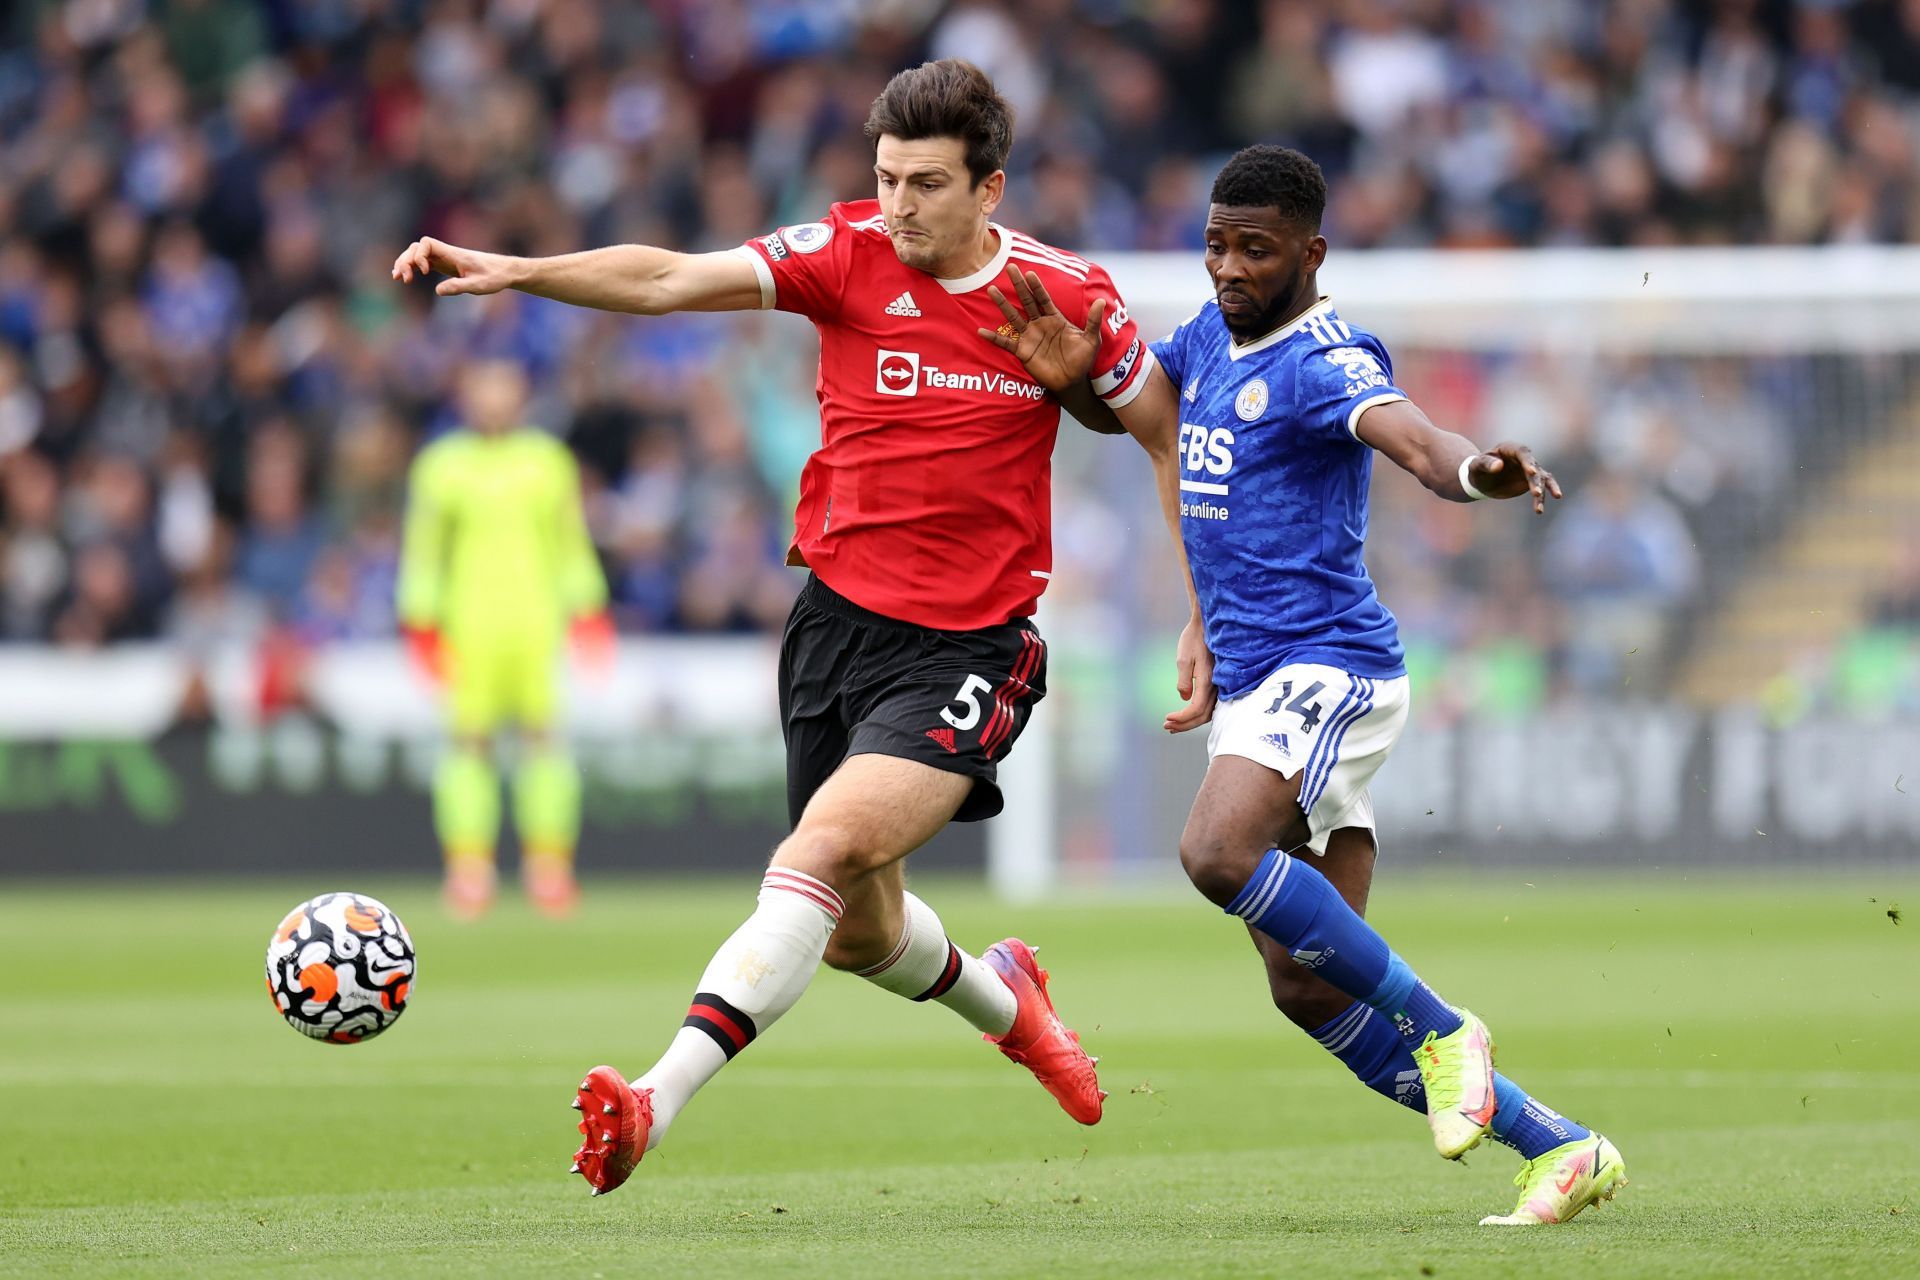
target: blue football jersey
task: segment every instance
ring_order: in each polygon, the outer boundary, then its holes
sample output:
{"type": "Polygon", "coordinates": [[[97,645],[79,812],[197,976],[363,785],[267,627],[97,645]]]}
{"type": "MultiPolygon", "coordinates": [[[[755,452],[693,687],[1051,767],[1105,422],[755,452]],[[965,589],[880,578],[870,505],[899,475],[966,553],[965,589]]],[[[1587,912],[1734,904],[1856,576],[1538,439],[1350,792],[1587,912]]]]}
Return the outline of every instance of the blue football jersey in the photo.
{"type": "Polygon", "coordinates": [[[1407,396],[1394,385],[1388,353],[1373,335],[1348,327],[1325,298],[1297,321],[1237,348],[1214,301],[1151,348],[1179,392],[1182,530],[1222,699],[1240,695],[1282,665],[1312,661],[1381,680],[1405,674],[1396,621],[1379,600],[1363,560],[1372,451],[1353,432],[1363,409],[1407,396]]]}

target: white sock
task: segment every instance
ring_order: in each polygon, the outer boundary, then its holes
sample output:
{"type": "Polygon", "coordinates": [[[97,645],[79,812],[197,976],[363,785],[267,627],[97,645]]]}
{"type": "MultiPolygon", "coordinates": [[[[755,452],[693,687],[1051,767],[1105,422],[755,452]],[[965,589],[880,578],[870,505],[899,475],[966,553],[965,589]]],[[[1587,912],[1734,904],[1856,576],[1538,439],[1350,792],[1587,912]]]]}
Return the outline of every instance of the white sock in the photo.
{"type": "Polygon", "coordinates": [[[661,1059],[633,1083],[635,1088],[652,1088],[653,1119],[647,1149],[656,1146],[677,1114],[727,1062],[796,1003],[818,969],[830,936],[845,908],[840,896],[823,882],[798,871],[775,867],[765,873],[756,910],[717,951],[702,976],[685,1021],[661,1059]]]}
{"type": "Polygon", "coordinates": [[[991,966],[954,946],[934,910],[911,892],[905,892],[905,922],[901,938],[887,960],[857,974],[881,988],[916,1001],[931,1000],[952,1009],[981,1031],[998,1039],[1011,1029],[1018,1009],[1014,992],[991,966]]]}

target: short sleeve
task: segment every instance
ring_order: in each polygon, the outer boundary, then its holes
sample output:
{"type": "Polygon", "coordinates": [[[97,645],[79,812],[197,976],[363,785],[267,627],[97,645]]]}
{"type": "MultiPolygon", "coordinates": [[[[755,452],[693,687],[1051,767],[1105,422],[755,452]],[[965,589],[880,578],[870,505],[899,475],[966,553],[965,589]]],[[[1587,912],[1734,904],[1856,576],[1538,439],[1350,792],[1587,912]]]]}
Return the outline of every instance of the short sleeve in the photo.
{"type": "Polygon", "coordinates": [[[1187,374],[1187,349],[1198,314],[1179,324],[1172,333],[1150,344],[1149,349],[1176,389],[1183,387],[1187,374]]]}
{"type": "Polygon", "coordinates": [[[840,206],[835,205],[823,221],[791,225],[753,239],[734,251],[745,256],[753,265],[761,285],[761,306],[800,314],[815,320],[831,320],[840,315],[850,275],[852,232],[840,206]]]}
{"type": "Polygon", "coordinates": [[[1370,407],[1409,398],[1393,381],[1390,358],[1381,342],[1370,334],[1356,332],[1349,344],[1318,348],[1302,357],[1299,372],[1298,400],[1304,420],[1328,434],[1356,440],[1359,417],[1370,407]]]}
{"type": "Polygon", "coordinates": [[[1105,269],[1091,264],[1085,281],[1084,304],[1089,311],[1097,299],[1105,299],[1107,307],[1100,326],[1100,345],[1089,375],[1093,391],[1111,408],[1118,409],[1131,402],[1145,386],[1155,361],[1105,269]]]}

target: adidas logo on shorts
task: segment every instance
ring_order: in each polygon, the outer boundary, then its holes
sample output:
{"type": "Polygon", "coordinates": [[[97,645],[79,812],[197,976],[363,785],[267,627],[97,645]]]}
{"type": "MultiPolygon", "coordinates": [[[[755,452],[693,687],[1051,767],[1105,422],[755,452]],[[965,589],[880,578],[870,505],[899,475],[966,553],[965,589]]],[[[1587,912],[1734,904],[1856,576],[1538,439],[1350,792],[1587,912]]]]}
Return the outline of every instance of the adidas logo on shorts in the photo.
{"type": "Polygon", "coordinates": [[[910,291],[903,293],[886,306],[885,313],[891,315],[905,317],[919,318],[922,314],[912,297],[910,291]]]}

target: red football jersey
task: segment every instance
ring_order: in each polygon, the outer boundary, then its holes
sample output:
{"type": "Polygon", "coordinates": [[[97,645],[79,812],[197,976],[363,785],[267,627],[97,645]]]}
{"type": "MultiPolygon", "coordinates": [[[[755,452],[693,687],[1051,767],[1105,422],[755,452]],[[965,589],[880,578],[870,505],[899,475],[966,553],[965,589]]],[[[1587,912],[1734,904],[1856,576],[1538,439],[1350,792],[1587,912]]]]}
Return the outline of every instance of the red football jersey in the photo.
{"type": "Polygon", "coordinates": [[[1017,359],[977,334],[1005,323],[987,288],[1002,285],[1010,262],[1037,274],[1067,320],[1082,325],[1096,296],[1108,301],[1092,377],[1094,389],[1111,405],[1125,405],[1143,388],[1153,359],[1103,268],[993,223],[1000,250],[981,270],[963,279],[944,280],[899,261],[875,200],[834,204],[825,221],[785,227],[737,249],[756,266],[764,305],[805,315],[814,322],[820,338],[819,401],[823,442],[804,468],[792,549],[829,587],[875,613],[935,629],[977,629],[1031,614],[1051,574],[1050,460],[1060,419],[1059,401],[1029,377],[1017,359]]]}

